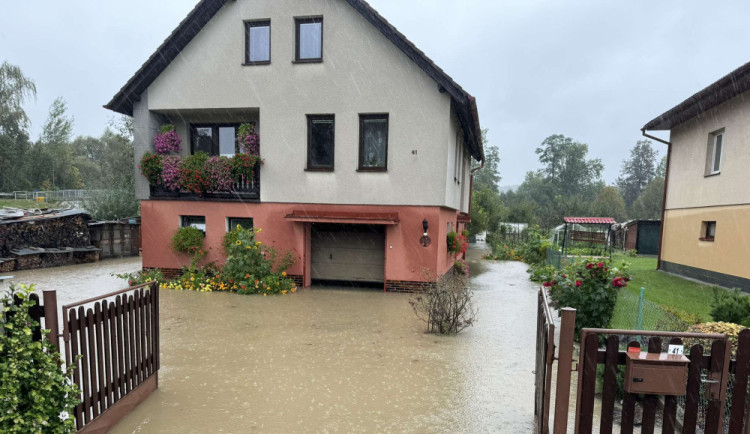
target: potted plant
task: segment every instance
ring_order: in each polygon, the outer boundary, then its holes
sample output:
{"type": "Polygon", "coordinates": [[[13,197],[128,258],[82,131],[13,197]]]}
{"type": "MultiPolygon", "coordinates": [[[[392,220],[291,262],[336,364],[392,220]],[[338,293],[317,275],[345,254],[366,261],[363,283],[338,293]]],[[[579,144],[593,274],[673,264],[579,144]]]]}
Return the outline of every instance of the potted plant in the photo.
{"type": "Polygon", "coordinates": [[[154,147],[157,154],[165,155],[174,154],[179,154],[181,146],[181,140],[177,134],[174,125],[170,124],[161,126],[159,134],[158,132],[154,139],[154,147]]]}
{"type": "Polygon", "coordinates": [[[206,163],[209,159],[209,155],[203,152],[199,152],[188,157],[183,160],[179,170],[179,178],[180,188],[188,192],[196,194],[202,197],[212,188],[212,182],[210,177],[206,170],[206,163]]]}

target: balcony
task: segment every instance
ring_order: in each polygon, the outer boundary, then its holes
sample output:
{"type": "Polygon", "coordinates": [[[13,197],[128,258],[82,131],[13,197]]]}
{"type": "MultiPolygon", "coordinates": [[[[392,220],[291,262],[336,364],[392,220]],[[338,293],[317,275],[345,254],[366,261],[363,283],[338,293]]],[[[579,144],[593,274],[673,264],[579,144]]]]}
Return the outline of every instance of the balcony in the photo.
{"type": "Polygon", "coordinates": [[[242,180],[234,182],[229,191],[208,191],[201,195],[197,193],[188,191],[170,191],[157,186],[150,186],[150,198],[153,200],[186,200],[229,201],[256,202],[260,202],[260,187],[259,166],[255,171],[255,175],[251,178],[243,177],[242,180]]]}

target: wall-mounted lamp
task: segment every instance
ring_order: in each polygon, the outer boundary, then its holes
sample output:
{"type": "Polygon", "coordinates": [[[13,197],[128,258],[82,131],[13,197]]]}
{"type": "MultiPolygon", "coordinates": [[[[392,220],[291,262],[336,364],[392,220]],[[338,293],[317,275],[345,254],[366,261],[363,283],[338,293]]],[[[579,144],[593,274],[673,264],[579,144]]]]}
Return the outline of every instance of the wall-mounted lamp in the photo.
{"type": "Polygon", "coordinates": [[[423,231],[423,235],[420,239],[420,244],[424,247],[429,247],[431,243],[431,239],[428,235],[428,223],[427,219],[424,219],[422,223],[423,231]]]}

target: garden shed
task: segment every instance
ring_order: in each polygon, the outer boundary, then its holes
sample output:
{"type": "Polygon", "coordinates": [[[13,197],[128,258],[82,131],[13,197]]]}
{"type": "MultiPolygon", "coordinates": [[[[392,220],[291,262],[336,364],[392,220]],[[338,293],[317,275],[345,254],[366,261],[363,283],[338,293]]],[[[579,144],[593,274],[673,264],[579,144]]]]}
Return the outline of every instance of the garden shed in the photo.
{"type": "Polygon", "coordinates": [[[661,220],[634,220],[625,224],[625,233],[624,250],[636,250],[638,254],[649,255],[658,255],[660,242],[661,220]]]}

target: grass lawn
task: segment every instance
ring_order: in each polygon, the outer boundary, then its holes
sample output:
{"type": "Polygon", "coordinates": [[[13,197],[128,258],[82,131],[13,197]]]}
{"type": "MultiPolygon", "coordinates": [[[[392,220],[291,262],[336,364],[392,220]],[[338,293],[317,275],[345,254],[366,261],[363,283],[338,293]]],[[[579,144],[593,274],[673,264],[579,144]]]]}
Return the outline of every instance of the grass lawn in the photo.
{"type": "Polygon", "coordinates": [[[5,207],[10,207],[23,209],[44,208],[54,207],[58,204],[54,202],[38,202],[31,200],[0,199],[0,208],[5,207]]]}
{"type": "MultiPolygon", "coordinates": [[[[641,286],[645,288],[645,299],[659,305],[699,316],[703,322],[711,321],[710,311],[713,298],[713,293],[711,285],[704,285],[656,270],[657,259],[649,257],[630,258],[623,255],[613,256],[613,262],[617,264],[623,261],[629,264],[629,270],[632,275],[633,279],[624,290],[630,294],[619,297],[612,323],[613,327],[632,328],[633,304],[637,313],[638,296],[641,286]]],[[[654,329],[659,319],[659,314],[649,315],[645,311],[643,329],[654,329]]]]}

